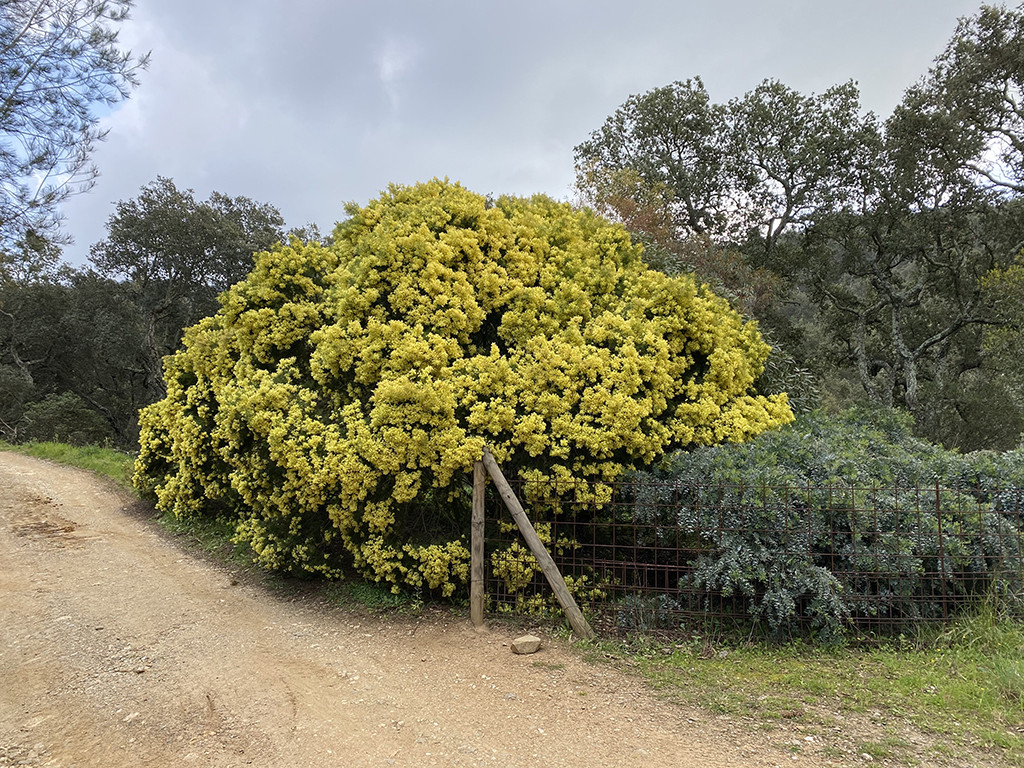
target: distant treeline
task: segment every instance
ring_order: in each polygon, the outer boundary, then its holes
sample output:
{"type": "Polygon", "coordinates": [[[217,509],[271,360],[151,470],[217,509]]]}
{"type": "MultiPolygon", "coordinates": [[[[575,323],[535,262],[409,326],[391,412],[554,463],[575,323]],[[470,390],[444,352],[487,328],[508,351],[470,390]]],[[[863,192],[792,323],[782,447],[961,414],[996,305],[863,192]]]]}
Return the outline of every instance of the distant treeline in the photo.
{"type": "Polygon", "coordinates": [[[132,448],[136,443],[138,409],[164,396],[162,358],[178,348],[182,330],[217,309],[217,295],[250,271],[254,252],[265,250],[285,237],[282,217],[274,206],[214,193],[208,201],[196,201],[191,190],[179,190],[170,179],[161,178],[143,188],[138,198],[120,203],[108,222],[108,238],[92,246],[89,268],[73,269],[61,263],[59,248],[46,238],[26,236],[0,263],[0,438],[12,441],[57,439],[74,443],[106,442],[132,448]]]}

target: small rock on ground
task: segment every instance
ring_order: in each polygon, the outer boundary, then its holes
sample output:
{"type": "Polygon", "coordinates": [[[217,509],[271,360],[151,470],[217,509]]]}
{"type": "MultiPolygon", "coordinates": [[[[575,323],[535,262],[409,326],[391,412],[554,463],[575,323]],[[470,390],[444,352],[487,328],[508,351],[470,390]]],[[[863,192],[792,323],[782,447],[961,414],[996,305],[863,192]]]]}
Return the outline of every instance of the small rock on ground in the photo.
{"type": "Polygon", "coordinates": [[[532,635],[524,635],[513,641],[512,646],[513,652],[519,654],[532,654],[539,650],[541,643],[541,639],[532,635]]]}

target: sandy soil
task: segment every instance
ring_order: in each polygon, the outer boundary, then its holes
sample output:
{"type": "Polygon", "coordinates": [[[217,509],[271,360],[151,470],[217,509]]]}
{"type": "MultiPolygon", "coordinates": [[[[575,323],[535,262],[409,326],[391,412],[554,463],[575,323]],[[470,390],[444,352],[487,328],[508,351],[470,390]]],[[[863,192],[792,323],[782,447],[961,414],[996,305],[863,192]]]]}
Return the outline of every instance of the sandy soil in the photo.
{"type": "Polygon", "coordinates": [[[185,551],[157,527],[132,498],[91,474],[9,453],[0,453],[0,766],[260,766],[286,768],[333,766],[610,766],[614,767],[832,765],[825,739],[782,730],[764,734],[746,724],[662,701],[636,680],[607,666],[587,664],[549,637],[539,654],[521,657],[510,652],[511,630],[478,631],[448,614],[433,618],[371,617],[306,600],[292,602],[185,551]]]}

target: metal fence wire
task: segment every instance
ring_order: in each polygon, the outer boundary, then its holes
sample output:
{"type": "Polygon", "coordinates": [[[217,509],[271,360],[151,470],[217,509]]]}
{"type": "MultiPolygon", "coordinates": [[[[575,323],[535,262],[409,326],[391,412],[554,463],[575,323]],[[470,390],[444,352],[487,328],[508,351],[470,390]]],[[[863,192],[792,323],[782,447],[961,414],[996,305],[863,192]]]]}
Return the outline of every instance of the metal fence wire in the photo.
{"type": "MultiPolygon", "coordinates": [[[[697,485],[674,482],[630,482],[596,489],[583,485],[511,481],[512,487],[592,625],[601,632],[688,630],[709,623],[747,627],[761,625],[775,632],[805,631],[893,633],[920,622],[945,621],[989,599],[1020,613],[1024,589],[1023,490],[927,487],[822,487],[697,485]]],[[[495,489],[489,484],[486,505],[486,594],[490,610],[530,614],[556,613],[557,605],[495,489]]]]}

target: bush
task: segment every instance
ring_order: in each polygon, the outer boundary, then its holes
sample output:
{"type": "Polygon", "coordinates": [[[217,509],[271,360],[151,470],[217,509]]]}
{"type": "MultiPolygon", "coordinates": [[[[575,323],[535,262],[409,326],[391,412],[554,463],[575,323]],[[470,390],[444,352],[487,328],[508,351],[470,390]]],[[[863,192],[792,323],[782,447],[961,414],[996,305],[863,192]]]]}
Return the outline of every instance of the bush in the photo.
{"type": "Polygon", "coordinates": [[[296,241],[257,256],[254,272],[222,297],[222,310],[186,332],[183,351],[166,361],[167,398],[144,410],[136,484],[154,495],[160,508],[185,516],[213,510],[237,517],[237,539],[250,543],[258,561],[269,567],[336,574],[347,556],[358,570],[379,580],[450,594],[467,576],[468,491],[464,477],[487,444],[500,462],[519,468],[524,476],[584,480],[598,495],[627,468],[651,461],[668,449],[745,439],[792,419],[785,395],[765,397],[750,393],[769,351],[753,326],[692,280],[647,270],[624,228],[546,198],[487,200],[447,181],[393,188],[337,226],[330,247],[296,241]]]}
{"type": "Polygon", "coordinates": [[[912,437],[909,417],[894,411],[857,409],[839,415],[811,414],[782,429],[742,445],[701,449],[667,455],[654,470],[637,474],[636,502],[638,519],[653,531],[670,530],[700,538],[704,552],[680,587],[690,591],[706,590],[746,604],[747,610],[778,632],[789,632],[800,622],[809,621],[828,637],[840,635],[848,620],[910,621],[944,615],[989,593],[1019,594],[1022,561],[1020,515],[1024,505],[1018,488],[1024,487],[1024,452],[958,454],[912,437]]]}
{"type": "Polygon", "coordinates": [[[46,395],[43,399],[26,404],[20,424],[18,438],[23,441],[64,442],[77,446],[102,443],[111,438],[112,432],[109,423],[80,397],[70,391],[46,395]]]}

